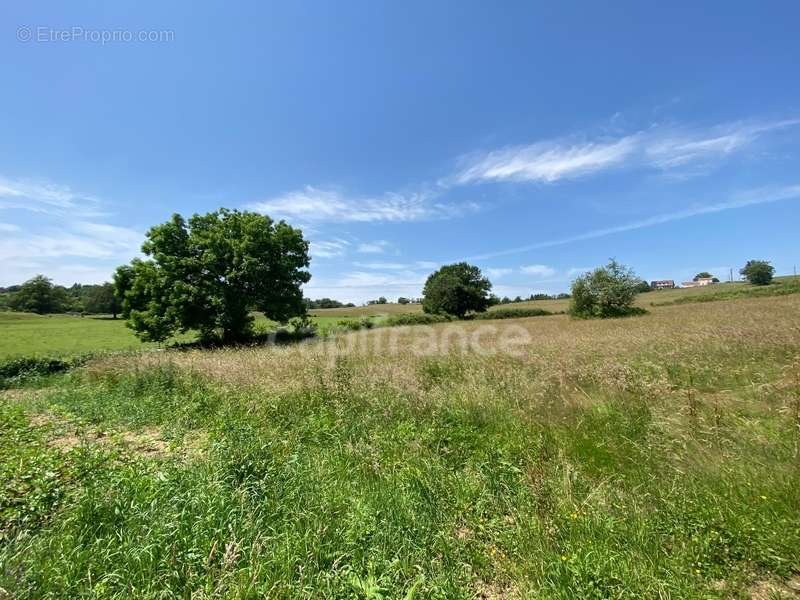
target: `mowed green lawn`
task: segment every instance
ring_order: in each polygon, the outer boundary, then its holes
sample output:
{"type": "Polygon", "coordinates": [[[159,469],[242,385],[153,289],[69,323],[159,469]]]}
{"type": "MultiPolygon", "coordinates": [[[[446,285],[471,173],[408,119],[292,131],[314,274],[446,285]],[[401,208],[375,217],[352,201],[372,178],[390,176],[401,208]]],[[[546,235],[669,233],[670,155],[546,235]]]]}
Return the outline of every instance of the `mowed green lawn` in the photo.
{"type": "Polygon", "coordinates": [[[25,313],[0,312],[0,357],[19,355],[36,355],[75,354],[108,350],[125,350],[145,347],[125,325],[124,320],[99,317],[83,317],[64,315],[40,315],[25,313]]]}
{"type": "MultiPolygon", "coordinates": [[[[39,315],[28,313],[0,312],[0,359],[13,356],[54,355],[70,355],[108,351],[132,350],[158,347],[160,344],[144,343],[137,339],[132,330],[126,327],[124,320],[101,316],[39,315]]],[[[322,333],[326,332],[335,327],[343,320],[352,320],[353,317],[329,315],[311,317],[322,333]]],[[[255,314],[255,325],[258,330],[273,330],[279,325],[260,314],[255,314]]],[[[195,338],[191,333],[176,337],[174,341],[191,342],[195,338]]]]}

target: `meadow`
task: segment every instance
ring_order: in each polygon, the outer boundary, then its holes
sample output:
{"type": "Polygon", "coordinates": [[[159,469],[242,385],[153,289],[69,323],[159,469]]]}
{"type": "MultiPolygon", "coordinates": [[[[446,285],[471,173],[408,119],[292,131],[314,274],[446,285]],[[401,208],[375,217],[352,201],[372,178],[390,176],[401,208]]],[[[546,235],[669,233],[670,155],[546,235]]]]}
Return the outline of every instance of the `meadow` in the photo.
{"type": "Polygon", "coordinates": [[[195,598],[796,598],[800,566],[800,294],[653,306],[645,316],[587,322],[564,315],[364,330],[293,345],[242,349],[125,352],[99,357],[64,375],[29,380],[1,393],[0,412],[0,597],[195,598]]]}
{"type": "MultiPolygon", "coordinates": [[[[192,333],[181,335],[162,345],[141,343],[121,319],[112,319],[108,316],[41,315],[0,311],[0,359],[16,356],[65,356],[112,351],[151,349],[194,341],[192,333]]],[[[637,295],[636,305],[647,309],[664,305],[800,293],[800,285],[795,277],[777,277],[772,285],[757,287],[744,283],[728,283],[700,288],[665,290],[637,295]]],[[[310,310],[309,314],[322,336],[344,327],[342,322],[357,322],[365,318],[370,319],[373,325],[380,325],[390,316],[422,313],[421,304],[377,304],[355,307],[310,310]]],[[[556,313],[567,311],[570,301],[563,299],[520,302],[492,307],[489,311],[536,308],[556,313]]],[[[257,331],[275,330],[279,325],[269,320],[259,313],[255,313],[255,326],[257,331]]]]}

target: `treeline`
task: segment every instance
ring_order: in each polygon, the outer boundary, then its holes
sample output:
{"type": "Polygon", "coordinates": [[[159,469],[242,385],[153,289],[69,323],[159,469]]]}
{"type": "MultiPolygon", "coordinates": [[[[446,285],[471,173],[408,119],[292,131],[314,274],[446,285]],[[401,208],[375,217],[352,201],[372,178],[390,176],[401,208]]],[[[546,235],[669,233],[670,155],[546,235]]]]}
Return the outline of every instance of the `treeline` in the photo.
{"type": "Polygon", "coordinates": [[[526,297],[517,296],[513,299],[506,297],[499,298],[495,296],[490,297],[494,305],[500,305],[518,303],[532,301],[543,300],[570,299],[570,294],[566,293],[562,293],[551,295],[543,293],[536,293],[526,297]]]}
{"type": "Polygon", "coordinates": [[[69,287],[56,285],[48,278],[42,275],[38,275],[22,284],[0,288],[0,309],[4,309],[41,314],[71,313],[76,314],[111,314],[115,318],[121,308],[114,292],[113,284],[109,283],[93,285],[74,284],[69,287]]]}
{"type": "MultiPolygon", "coordinates": [[[[397,304],[405,305],[410,304],[418,304],[422,302],[422,298],[409,298],[400,296],[397,300],[397,304]]],[[[376,305],[389,304],[390,302],[386,297],[382,296],[373,300],[368,300],[364,305],[376,305]]]]}
{"type": "Polygon", "coordinates": [[[320,309],[353,307],[356,305],[352,303],[343,303],[339,301],[328,298],[314,299],[304,298],[303,301],[307,310],[314,309],[320,309]]]}

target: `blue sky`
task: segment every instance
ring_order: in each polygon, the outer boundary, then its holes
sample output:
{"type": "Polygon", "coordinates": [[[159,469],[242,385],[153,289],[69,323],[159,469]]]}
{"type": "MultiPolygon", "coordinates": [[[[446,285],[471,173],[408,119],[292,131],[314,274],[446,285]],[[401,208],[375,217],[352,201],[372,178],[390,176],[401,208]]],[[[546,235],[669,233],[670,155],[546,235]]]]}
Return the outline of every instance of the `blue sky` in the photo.
{"type": "Polygon", "coordinates": [[[770,259],[780,273],[789,273],[799,260],[800,196],[800,6],[797,2],[547,3],[435,2],[159,3],[7,2],[0,9],[0,285],[13,284],[42,272],[62,283],[107,281],[114,267],[135,257],[147,228],[177,212],[188,214],[225,207],[258,210],[300,226],[312,243],[312,278],[306,294],[359,302],[376,296],[417,296],[429,271],[441,264],[466,259],[487,270],[499,296],[564,291],[575,274],[615,257],[648,278],[684,280],[705,269],[723,278],[750,258],[770,259]]]}

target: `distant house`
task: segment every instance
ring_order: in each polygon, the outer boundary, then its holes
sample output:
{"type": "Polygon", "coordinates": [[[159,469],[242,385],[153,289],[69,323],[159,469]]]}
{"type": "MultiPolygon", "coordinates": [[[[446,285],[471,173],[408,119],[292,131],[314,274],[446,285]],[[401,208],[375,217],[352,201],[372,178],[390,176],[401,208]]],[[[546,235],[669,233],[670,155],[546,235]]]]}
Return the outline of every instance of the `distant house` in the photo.
{"type": "Polygon", "coordinates": [[[713,284],[714,282],[713,278],[697,278],[699,279],[687,282],[682,282],[682,287],[686,288],[701,287],[713,284]]]}
{"type": "Polygon", "coordinates": [[[675,288],[675,284],[673,280],[654,280],[656,281],[651,281],[650,285],[651,289],[657,290],[666,289],[671,289],[675,288]]]}

